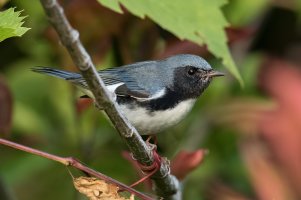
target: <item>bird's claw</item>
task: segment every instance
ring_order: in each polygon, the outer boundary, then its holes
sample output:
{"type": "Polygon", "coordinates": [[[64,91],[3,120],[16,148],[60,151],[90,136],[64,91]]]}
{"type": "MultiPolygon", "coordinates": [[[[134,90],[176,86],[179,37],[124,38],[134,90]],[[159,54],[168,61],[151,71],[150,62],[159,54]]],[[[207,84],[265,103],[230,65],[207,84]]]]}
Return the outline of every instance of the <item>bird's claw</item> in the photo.
{"type": "Polygon", "coordinates": [[[146,144],[150,151],[156,151],[157,149],[157,145],[155,144],[150,143],[146,143],[146,144]]]}

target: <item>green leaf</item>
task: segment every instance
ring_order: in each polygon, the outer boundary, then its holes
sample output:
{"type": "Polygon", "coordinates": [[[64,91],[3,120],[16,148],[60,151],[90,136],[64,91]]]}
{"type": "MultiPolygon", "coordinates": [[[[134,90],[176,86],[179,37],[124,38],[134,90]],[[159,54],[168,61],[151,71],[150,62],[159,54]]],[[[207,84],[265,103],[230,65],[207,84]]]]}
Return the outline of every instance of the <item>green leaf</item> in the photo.
{"type": "Polygon", "coordinates": [[[20,17],[21,11],[19,11],[15,12],[13,7],[2,12],[0,12],[0,42],[10,37],[21,36],[26,32],[30,29],[22,26],[23,24],[22,20],[26,17],[20,17]]]}
{"type": "Polygon", "coordinates": [[[224,0],[191,0],[187,1],[179,0],[165,0],[161,1],[147,0],[97,0],[103,5],[117,12],[122,13],[120,5],[121,4],[135,15],[141,18],[148,17],[165,29],[171,32],[181,39],[186,39],[201,45],[206,44],[211,52],[217,57],[222,59],[222,62],[234,76],[238,79],[241,84],[243,84],[242,79],[233,60],[227,45],[227,38],[224,29],[228,24],[220,8],[227,2],[224,0]]]}
{"type": "Polygon", "coordinates": [[[101,0],[100,3],[101,3],[112,10],[113,10],[118,13],[121,13],[122,15],[123,12],[119,5],[119,4],[118,0],[101,0]]]}

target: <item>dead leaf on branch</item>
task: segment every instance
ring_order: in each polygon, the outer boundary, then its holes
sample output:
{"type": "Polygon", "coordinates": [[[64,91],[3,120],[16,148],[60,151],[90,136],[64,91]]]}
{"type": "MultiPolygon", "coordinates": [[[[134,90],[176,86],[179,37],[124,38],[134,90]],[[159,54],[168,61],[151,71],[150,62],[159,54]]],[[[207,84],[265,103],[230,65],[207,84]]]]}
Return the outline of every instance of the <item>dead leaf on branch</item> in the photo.
{"type": "Polygon", "coordinates": [[[78,191],[86,196],[91,200],[134,200],[134,195],[132,195],[128,198],[123,197],[118,194],[119,187],[113,184],[106,183],[104,180],[100,180],[93,177],[77,177],[79,178],[74,178],[73,181],[75,187],[78,191]]]}

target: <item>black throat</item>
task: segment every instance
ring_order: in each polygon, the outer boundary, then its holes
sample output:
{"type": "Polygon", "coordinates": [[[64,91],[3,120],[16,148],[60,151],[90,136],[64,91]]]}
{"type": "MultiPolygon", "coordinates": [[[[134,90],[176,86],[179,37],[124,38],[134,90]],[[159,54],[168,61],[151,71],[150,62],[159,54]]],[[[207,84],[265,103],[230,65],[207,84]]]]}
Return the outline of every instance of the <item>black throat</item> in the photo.
{"type": "Polygon", "coordinates": [[[147,101],[139,101],[136,99],[132,97],[128,96],[117,96],[117,100],[118,104],[126,104],[130,106],[133,106],[133,108],[136,106],[140,106],[145,108],[151,112],[156,111],[162,111],[174,108],[175,107],[181,102],[189,99],[193,99],[187,96],[174,91],[168,88],[167,87],[165,94],[161,97],[156,99],[152,99],[147,101]]]}

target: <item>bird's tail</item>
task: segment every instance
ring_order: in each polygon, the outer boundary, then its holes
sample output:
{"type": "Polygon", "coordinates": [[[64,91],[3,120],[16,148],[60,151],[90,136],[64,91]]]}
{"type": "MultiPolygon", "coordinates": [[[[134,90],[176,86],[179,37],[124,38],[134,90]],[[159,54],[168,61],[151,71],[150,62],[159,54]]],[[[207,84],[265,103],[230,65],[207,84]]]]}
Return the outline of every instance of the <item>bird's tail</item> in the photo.
{"type": "Polygon", "coordinates": [[[76,79],[81,78],[81,75],[78,73],[65,71],[51,68],[47,67],[35,67],[31,69],[31,70],[35,72],[52,76],[60,78],[66,80],[72,80],[76,79]]]}

